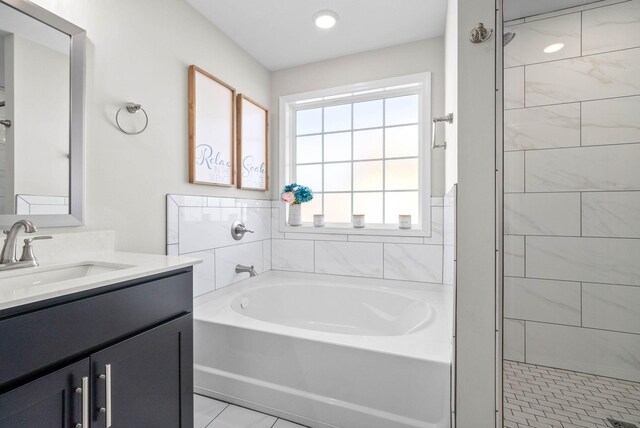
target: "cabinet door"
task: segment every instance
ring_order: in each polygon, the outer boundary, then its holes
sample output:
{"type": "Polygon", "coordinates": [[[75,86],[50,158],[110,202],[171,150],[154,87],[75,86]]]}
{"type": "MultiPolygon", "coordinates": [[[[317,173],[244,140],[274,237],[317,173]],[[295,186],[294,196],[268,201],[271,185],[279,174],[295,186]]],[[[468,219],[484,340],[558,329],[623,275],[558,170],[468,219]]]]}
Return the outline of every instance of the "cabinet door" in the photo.
{"type": "Polygon", "coordinates": [[[193,379],[192,316],[189,314],[171,321],[91,355],[91,365],[94,384],[93,428],[106,428],[110,426],[120,428],[193,428],[193,379]]]}
{"type": "Polygon", "coordinates": [[[90,363],[88,358],[37,379],[27,384],[0,395],[0,428],[63,428],[76,427],[89,428],[83,426],[83,410],[86,412],[86,420],[87,426],[90,415],[88,406],[90,397],[89,390],[90,363]],[[85,386],[83,391],[83,378],[85,386]]]}

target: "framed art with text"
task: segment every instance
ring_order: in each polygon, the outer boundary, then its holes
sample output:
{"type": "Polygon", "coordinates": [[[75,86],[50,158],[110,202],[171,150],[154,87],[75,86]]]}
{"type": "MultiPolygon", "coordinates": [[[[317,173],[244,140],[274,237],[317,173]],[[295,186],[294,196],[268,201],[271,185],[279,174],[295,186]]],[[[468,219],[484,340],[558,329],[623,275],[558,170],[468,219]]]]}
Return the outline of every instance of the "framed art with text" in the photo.
{"type": "Polygon", "coordinates": [[[269,123],[268,117],[269,113],[267,109],[241,93],[237,98],[237,107],[238,127],[237,131],[238,145],[237,151],[238,155],[238,187],[244,189],[265,191],[269,190],[268,181],[269,123]]]}
{"type": "Polygon", "coordinates": [[[192,64],[189,68],[189,157],[190,161],[189,176],[190,183],[225,186],[234,186],[236,175],[235,147],[236,127],[236,92],[234,88],[198,67],[192,64]]]}

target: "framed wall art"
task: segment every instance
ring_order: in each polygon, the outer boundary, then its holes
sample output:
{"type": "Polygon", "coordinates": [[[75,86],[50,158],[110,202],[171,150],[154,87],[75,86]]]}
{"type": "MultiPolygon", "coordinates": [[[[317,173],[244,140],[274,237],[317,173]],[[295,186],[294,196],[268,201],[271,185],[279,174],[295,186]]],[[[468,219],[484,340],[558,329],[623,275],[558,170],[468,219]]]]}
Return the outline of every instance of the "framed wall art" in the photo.
{"type": "Polygon", "coordinates": [[[190,162],[189,177],[191,183],[224,186],[234,186],[236,177],[235,145],[236,129],[236,92],[234,88],[195,65],[190,65],[189,70],[189,155],[190,162]]]}
{"type": "Polygon", "coordinates": [[[269,112],[266,108],[241,93],[237,98],[237,107],[238,127],[237,131],[238,145],[238,164],[237,171],[238,187],[242,189],[265,191],[269,190],[268,181],[269,125],[269,112]]]}

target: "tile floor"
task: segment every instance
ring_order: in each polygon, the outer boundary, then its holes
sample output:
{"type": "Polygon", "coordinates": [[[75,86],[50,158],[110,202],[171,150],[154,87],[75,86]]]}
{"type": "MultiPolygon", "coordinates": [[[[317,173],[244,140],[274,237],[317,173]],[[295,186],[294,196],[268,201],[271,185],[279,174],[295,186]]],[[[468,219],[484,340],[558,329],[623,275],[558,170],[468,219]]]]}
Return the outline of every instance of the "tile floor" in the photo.
{"type": "Polygon", "coordinates": [[[504,368],[504,428],[538,427],[543,428],[610,428],[613,426],[606,419],[611,418],[636,425],[640,428],[640,383],[569,371],[509,361],[504,361],[504,368]]]}
{"type": "Polygon", "coordinates": [[[194,428],[306,428],[301,425],[295,424],[291,422],[241,407],[199,395],[194,394],[194,428]]]}

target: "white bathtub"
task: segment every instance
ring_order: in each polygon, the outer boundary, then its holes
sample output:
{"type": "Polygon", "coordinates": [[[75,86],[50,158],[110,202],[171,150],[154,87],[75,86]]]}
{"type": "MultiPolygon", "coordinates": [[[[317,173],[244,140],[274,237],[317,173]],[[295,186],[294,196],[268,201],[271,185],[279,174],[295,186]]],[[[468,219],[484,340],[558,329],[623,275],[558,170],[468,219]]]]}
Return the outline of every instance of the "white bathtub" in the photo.
{"type": "Polygon", "coordinates": [[[194,312],[195,372],[195,392],[265,412],[313,427],[369,428],[449,427],[452,299],[450,287],[418,284],[410,289],[402,282],[271,271],[197,299],[194,312]]]}

